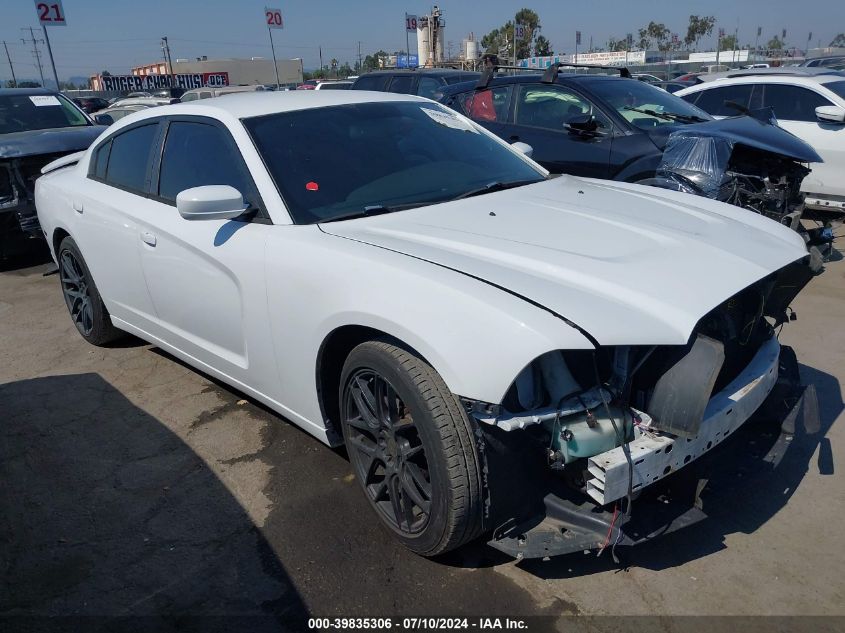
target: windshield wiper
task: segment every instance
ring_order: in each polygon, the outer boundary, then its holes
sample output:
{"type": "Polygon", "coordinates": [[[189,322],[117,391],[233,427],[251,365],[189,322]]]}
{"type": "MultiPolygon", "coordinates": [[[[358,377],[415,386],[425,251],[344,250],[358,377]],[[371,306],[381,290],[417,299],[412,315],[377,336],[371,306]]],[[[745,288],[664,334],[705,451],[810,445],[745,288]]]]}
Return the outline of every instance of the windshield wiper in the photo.
{"type": "Polygon", "coordinates": [[[527,180],[507,181],[495,181],[488,183],[482,187],[470,190],[449,199],[451,201],[463,199],[496,191],[504,190],[535,183],[542,181],[544,179],[525,179],[527,180]]]}
{"type": "Polygon", "coordinates": [[[694,115],[687,115],[671,112],[661,112],[651,109],[639,108],[627,106],[623,109],[638,112],[667,120],[692,123],[699,122],[705,122],[708,120],[694,115]]]}
{"type": "Polygon", "coordinates": [[[321,221],[318,223],[325,223],[367,217],[374,216],[417,207],[424,206],[431,203],[423,202],[414,202],[395,205],[385,205],[379,204],[366,206],[361,210],[339,215],[321,221]]]}

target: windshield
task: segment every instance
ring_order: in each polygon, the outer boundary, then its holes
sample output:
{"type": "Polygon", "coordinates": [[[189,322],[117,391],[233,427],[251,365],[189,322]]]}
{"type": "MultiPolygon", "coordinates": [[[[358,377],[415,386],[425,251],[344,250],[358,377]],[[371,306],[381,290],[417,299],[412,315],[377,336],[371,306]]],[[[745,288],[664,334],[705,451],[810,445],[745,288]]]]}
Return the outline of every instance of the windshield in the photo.
{"type": "Polygon", "coordinates": [[[452,111],[435,104],[419,102],[378,102],[309,109],[245,119],[244,123],[270,172],[296,223],[303,224],[327,221],[374,210],[389,211],[450,200],[480,189],[494,191],[510,184],[540,181],[545,176],[515,153],[452,111]]]}
{"type": "Polygon", "coordinates": [[[845,80],[840,81],[836,81],[832,82],[824,83],[824,87],[831,91],[841,98],[845,99],[845,80]]]}
{"type": "Polygon", "coordinates": [[[650,128],[665,125],[674,125],[679,122],[677,117],[660,116],[664,114],[679,115],[683,118],[692,117],[689,121],[680,122],[691,122],[696,119],[711,120],[710,115],[680,98],[642,81],[621,79],[596,81],[591,84],[592,91],[618,111],[621,116],[637,127],[650,128]]]}
{"type": "Polygon", "coordinates": [[[91,125],[88,120],[71,102],[61,95],[0,95],[0,134],[6,134],[25,131],[91,125]]]}

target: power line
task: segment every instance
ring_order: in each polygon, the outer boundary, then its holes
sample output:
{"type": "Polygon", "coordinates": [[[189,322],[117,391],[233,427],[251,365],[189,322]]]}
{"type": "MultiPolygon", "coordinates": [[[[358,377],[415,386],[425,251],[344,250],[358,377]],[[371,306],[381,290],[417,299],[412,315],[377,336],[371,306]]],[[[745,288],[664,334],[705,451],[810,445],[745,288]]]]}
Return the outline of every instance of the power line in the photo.
{"type": "Polygon", "coordinates": [[[41,86],[45,85],[41,60],[41,53],[38,48],[38,43],[44,43],[44,40],[37,40],[34,36],[34,32],[32,27],[20,29],[25,32],[29,29],[30,39],[21,38],[21,40],[24,44],[31,43],[33,47],[31,51],[36,61],[41,81],[41,86]]]}

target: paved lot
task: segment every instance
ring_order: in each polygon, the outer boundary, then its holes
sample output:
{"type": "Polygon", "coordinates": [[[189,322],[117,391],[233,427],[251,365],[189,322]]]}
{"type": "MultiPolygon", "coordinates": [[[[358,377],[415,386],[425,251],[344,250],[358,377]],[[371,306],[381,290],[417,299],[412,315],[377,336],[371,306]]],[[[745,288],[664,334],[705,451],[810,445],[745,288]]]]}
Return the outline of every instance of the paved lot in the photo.
{"type": "Polygon", "coordinates": [[[371,514],[342,453],[331,450],[268,411],[136,339],[107,350],[90,347],[77,335],[66,313],[55,276],[42,277],[45,263],[0,271],[0,614],[125,615],[272,614],[282,623],[304,616],[415,614],[519,615],[684,614],[845,614],[844,556],[840,538],[845,496],[845,426],[841,390],[845,374],[845,262],[839,260],[809,286],[796,303],[799,320],[787,326],[780,339],[796,348],[804,379],[816,383],[821,403],[822,432],[798,432],[785,458],[773,472],[744,479],[740,467],[735,488],[707,522],[630,552],[628,569],[620,570],[609,557],[579,554],[550,561],[510,562],[480,543],[435,561],[418,558],[396,545],[371,514]]]}

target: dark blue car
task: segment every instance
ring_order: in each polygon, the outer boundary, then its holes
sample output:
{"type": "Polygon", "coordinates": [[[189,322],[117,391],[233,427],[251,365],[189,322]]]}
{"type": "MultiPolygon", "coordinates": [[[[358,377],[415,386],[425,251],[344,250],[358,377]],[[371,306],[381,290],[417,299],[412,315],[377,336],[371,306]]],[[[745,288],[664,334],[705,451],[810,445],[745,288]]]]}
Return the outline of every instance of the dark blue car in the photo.
{"type": "Polygon", "coordinates": [[[809,171],[808,164],[821,161],[817,153],[808,145],[779,127],[769,112],[750,113],[738,104],[736,117],[720,120],[666,91],[630,77],[626,69],[616,69],[622,76],[559,72],[557,65],[540,74],[525,72],[507,75],[486,71],[478,81],[467,81],[442,88],[440,102],[466,115],[509,143],[521,142],[532,146],[532,158],[552,172],[646,184],[705,196],[754,210],[789,224],[796,224],[803,204],[799,185],[809,171]]]}

